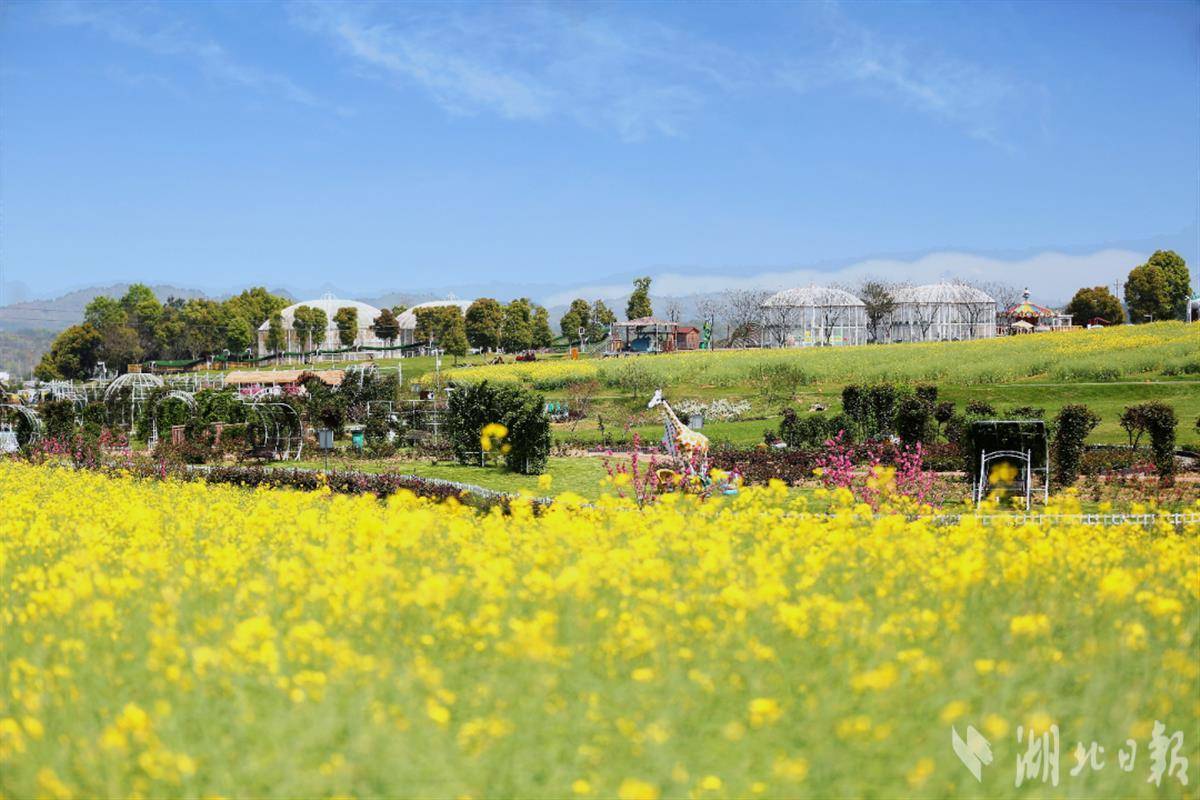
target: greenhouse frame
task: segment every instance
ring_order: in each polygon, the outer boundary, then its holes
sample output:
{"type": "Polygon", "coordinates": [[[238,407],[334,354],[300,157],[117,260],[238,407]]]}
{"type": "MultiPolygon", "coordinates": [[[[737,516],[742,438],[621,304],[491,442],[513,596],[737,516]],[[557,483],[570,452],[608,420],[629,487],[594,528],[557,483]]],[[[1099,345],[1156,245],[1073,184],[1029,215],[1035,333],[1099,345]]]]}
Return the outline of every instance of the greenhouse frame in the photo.
{"type": "Polygon", "coordinates": [[[773,295],[762,303],[764,340],[764,346],[791,347],[834,346],[863,344],[867,342],[867,318],[864,303],[852,294],[837,288],[810,286],[784,290],[773,295]]]}
{"type": "Polygon", "coordinates": [[[889,320],[890,339],[896,342],[953,341],[996,337],[996,300],[984,292],[966,284],[948,282],[910,287],[900,287],[894,291],[896,306],[889,320]]]}

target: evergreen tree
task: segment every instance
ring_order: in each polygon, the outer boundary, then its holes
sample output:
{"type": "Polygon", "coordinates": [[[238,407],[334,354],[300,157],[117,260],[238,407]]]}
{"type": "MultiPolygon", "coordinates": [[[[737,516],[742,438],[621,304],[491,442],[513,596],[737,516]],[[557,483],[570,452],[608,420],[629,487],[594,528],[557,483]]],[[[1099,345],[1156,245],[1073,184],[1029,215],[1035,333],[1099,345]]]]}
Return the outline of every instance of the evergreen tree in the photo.
{"type": "Polygon", "coordinates": [[[649,294],[651,282],[651,277],[642,277],[634,280],[634,289],[629,298],[626,310],[627,319],[631,320],[653,316],[653,310],[649,294]]]}
{"type": "Polygon", "coordinates": [[[358,336],[358,313],[356,307],[341,307],[334,313],[334,321],[337,328],[340,343],[344,348],[353,346],[358,336]]]}

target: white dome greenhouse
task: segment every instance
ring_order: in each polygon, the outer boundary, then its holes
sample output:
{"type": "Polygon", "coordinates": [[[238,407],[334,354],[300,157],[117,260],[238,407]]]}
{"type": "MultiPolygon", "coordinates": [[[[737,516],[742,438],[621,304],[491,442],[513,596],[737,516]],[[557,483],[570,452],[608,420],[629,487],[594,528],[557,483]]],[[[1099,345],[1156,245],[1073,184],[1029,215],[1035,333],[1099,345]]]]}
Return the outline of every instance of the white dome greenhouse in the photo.
{"type": "Polygon", "coordinates": [[[864,303],[849,292],[837,288],[811,286],[790,289],[779,292],[763,302],[764,328],[770,344],[777,346],[831,346],[866,343],[866,317],[864,303]]]}
{"type": "Polygon", "coordinates": [[[963,283],[944,282],[896,289],[893,293],[896,305],[889,322],[892,341],[906,342],[960,340],[995,337],[996,333],[996,301],[983,291],[963,283]]]}

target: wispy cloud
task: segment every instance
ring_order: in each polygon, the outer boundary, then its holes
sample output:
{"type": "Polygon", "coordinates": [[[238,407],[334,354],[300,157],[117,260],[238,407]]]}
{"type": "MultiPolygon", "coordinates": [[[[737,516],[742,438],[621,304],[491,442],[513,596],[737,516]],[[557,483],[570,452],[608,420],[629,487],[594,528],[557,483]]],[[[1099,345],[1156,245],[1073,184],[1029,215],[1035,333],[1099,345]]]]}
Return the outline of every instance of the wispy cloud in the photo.
{"type": "Polygon", "coordinates": [[[1023,109],[1017,108],[1044,94],[1044,88],[1020,81],[1008,73],[952,56],[922,42],[886,37],[849,17],[836,2],[810,6],[812,13],[808,18],[818,42],[805,54],[784,59],[775,71],[780,82],[801,94],[836,87],[854,87],[880,98],[938,118],[963,130],[967,135],[1011,150],[1003,129],[1023,109]]]}
{"type": "Polygon", "coordinates": [[[513,120],[539,120],[565,116],[583,124],[615,130],[623,139],[638,140],[650,135],[679,135],[683,122],[713,93],[736,84],[735,73],[743,60],[735,53],[665,26],[629,15],[610,19],[586,7],[511,5],[469,9],[441,4],[434,9],[399,5],[365,7],[342,3],[314,3],[297,8],[294,16],[301,26],[328,36],[361,65],[404,86],[417,87],[429,93],[447,111],[458,114],[493,113],[513,120]]]}
{"type": "Polygon", "coordinates": [[[359,66],[404,86],[425,90],[447,111],[457,114],[493,113],[507,119],[534,120],[568,117],[585,124],[613,129],[625,140],[685,134],[688,123],[702,107],[751,91],[772,92],[793,97],[849,85],[947,122],[974,137],[1005,146],[1002,130],[1013,101],[1030,89],[1003,73],[881,34],[853,21],[836,3],[795,6],[803,35],[767,34],[781,49],[757,48],[743,42],[739,48],[648,19],[634,6],[622,6],[619,14],[600,6],[515,5],[461,6],[367,5],[318,0],[292,9],[299,25],[328,37],[359,66]]]}
{"type": "Polygon", "coordinates": [[[319,98],[284,75],[250,65],[238,59],[217,41],[195,30],[169,11],[170,7],[153,4],[131,4],[111,5],[96,3],[59,2],[45,6],[47,17],[56,24],[90,29],[116,42],[160,56],[177,58],[189,61],[212,79],[283,97],[291,102],[314,107],[326,105],[319,98]]]}

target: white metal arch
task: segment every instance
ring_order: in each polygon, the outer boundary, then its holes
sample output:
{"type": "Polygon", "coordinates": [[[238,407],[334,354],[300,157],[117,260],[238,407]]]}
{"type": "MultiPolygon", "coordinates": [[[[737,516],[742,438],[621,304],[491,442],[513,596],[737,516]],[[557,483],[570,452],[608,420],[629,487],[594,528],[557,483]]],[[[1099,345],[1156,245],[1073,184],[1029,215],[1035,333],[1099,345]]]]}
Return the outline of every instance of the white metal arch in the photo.
{"type": "Polygon", "coordinates": [[[12,452],[29,445],[35,444],[43,438],[45,427],[40,415],[32,409],[26,406],[18,404],[0,404],[0,411],[5,417],[14,413],[25,420],[27,426],[23,433],[18,426],[0,419],[0,452],[12,452]]]}

